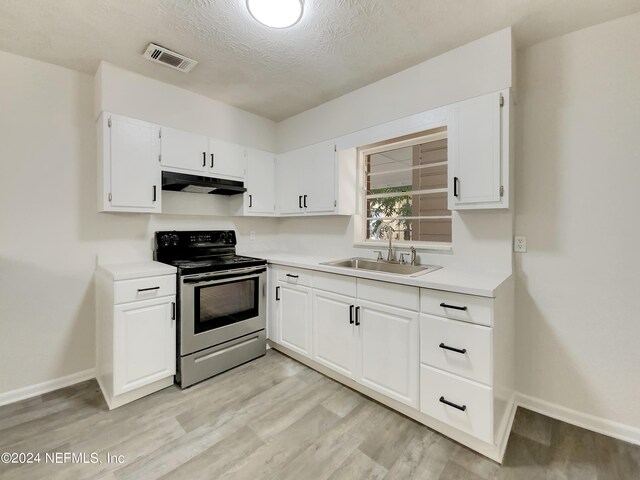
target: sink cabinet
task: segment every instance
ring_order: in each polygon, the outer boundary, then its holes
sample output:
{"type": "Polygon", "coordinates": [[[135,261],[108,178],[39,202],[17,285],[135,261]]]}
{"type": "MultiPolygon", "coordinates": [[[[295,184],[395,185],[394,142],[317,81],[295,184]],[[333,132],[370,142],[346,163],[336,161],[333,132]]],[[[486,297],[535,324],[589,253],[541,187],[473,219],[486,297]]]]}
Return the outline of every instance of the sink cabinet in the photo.
{"type": "Polygon", "coordinates": [[[509,279],[500,287],[496,298],[429,289],[357,277],[283,266],[269,266],[270,276],[275,287],[268,301],[274,306],[268,312],[276,312],[276,319],[269,319],[269,341],[271,346],[371,397],[497,461],[501,461],[515,411],[513,357],[513,324],[512,311],[513,283],[509,279]]]}

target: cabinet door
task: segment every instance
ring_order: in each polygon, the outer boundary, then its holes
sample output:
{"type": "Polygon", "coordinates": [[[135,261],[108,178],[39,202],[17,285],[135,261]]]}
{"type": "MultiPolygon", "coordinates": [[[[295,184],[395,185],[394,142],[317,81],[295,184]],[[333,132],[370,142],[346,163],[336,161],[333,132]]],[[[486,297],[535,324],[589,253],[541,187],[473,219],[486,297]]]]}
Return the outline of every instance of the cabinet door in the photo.
{"type": "Polygon", "coordinates": [[[277,156],[276,164],[277,188],[278,210],[280,214],[304,214],[304,210],[302,204],[301,179],[304,172],[302,162],[296,151],[293,151],[277,156]]]}
{"type": "Polygon", "coordinates": [[[418,313],[365,301],[359,300],[358,331],[360,342],[358,381],[364,385],[408,405],[418,408],[418,383],[419,369],[418,346],[418,313]]]}
{"type": "Polygon", "coordinates": [[[285,346],[297,352],[311,357],[311,289],[307,287],[291,286],[283,282],[278,282],[280,299],[278,302],[278,320],[280,331],[280,343],[285,346]]]}
{"type": "MultiPolygon", "coordinates": [[[[500,91],[457,103],[451,106],[449,112],[448,139],[450,172],[448,190],[449,210],[462,209],[497,208],[508,206],[501,203],[503,180],[502,164],[503,156],[503,141],[502,112],[509,102],[500,91]]],[[[508,160],[508,150],[504,154],[508,160]]]]}
{"type": "Polygon", "coordinates": [[[223,177],[228,177],[232,179],[242,180],[245,178],[246,162],[245,150],[242,146],[220,140],[219,139],[209,138],[208,149],[209,155],[207,160],[208,164],[208,172],[213,175],[223,177]]]}
{"type": "Polygon", "coordinates": [[[115,306],[114,358],[114,394],[116,395],[133,390],[175,374],[175,350],[176,346],[175,311],[175,296],[171,296],[145,301],[134,302],[115,306]]]}
{"type": "Polygon", "coordinates": [[[306,147],[301,150],[301,161],[303,164],[304,174],[302,178],[302,184],[303,204],[307,213],[334,212],[336,209],[336,158],[335,145],[333,141],[328,141],[306,147]]]}
{"type": "Polygon", "coordinates": [[[277,278],[277,268],[270,266],[269,265],[267,273],[267,296],[266,300],[267,308],[267,317],[266,321],[267,325],[266,329],[267,339],[280,343],[280,332],[278,314],[278,306],[280,294],[277,278]]]}
{"type": "Polygon", "coordinates": [[[274,214],[276,201],[275,194],[276,189],[275,170],[275,156],[270,153],[254,149],[247,149],[247,170],[246,185],[247,191],[244,195],[244,210],[246,214],[274,214]]]}
{"type": "Polygon", "coordinates": [[[355,377],[355,372],[357,338],[355,334],[355,298],[318,290],[313,290],[313,358],[317,361],[348,377],[355,377]]]}
{"type": "Polygon", "coordinates": [[[117,115],[109,114],[103,117],[106,129],[103,155],[108,164],[107,169],[110,180],[109,192],[111,196],[105,205],[105,210],[146,212],[161,212],[161,174],[158,162],[160,150],[159,127],[149,123],[117,115]]]}
{"type": "Polygon", "coordinates": [[[161,166],[189,173],[202,173],[206,171],[208,163],[208,137],[167,127],[162,127],[161,150],[161,166]]]}

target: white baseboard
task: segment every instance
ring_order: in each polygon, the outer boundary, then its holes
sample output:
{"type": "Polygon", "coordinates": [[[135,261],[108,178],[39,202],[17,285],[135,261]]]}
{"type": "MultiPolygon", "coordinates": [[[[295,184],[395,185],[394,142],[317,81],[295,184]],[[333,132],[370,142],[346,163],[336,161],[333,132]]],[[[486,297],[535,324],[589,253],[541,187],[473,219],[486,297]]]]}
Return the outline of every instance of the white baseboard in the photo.
{"type": "Polygon", "coordinates": [[[95,378],[95,373],[94,369],[90,369],[79,372],[66,376],[44,382],[34,385],[25,387],[0,394],[0,406],[16,402],[72,385],[94,378],[95,378]]]}
{"type": "Polygon", "coordinates": [[[541,414],[570,424],[608,436],[634,444],[640,445],[640,428],[635,427],[591,415],[534,397],[518,393],[516,399],[518,406],[528,409],[541,414]]]}

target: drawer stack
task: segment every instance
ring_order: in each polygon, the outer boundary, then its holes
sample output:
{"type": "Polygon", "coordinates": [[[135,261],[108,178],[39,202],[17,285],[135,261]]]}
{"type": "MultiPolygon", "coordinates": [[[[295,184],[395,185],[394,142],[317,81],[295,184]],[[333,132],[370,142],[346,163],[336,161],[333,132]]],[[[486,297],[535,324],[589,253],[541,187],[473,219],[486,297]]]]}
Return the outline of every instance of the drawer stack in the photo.
{"type": "Polygon", "coordinates": [[[420,322],[420,411],[487,443],[493,443],[493,318],[494,300],[491,298],[425,289],[421,289],[420,322]]]}

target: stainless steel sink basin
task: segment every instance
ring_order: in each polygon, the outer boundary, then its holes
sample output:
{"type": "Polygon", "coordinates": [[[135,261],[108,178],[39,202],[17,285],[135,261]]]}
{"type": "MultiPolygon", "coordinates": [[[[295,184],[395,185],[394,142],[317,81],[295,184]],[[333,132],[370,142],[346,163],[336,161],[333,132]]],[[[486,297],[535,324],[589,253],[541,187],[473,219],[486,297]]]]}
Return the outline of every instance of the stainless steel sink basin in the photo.
{"type": "Polygon", "coordinates": [[[362,270],[374,271],[384,273],[413,277],[425,274],[436,270],[442,267],[429,265],[418,265],[402,264],[394,262],[379,261],[363,258],[351,258],[322,263],[322,265],[362,270]]]}

